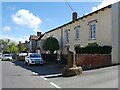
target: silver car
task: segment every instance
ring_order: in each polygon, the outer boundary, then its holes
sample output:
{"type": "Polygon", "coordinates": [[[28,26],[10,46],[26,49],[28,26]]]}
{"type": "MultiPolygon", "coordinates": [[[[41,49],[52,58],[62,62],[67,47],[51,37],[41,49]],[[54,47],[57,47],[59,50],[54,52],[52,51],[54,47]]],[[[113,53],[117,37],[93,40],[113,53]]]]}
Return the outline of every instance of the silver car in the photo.
{"type": "Polygon", "coordinates": [[[4,61],[7,60],[13,60],[12,55],[10,54],[3,54],[2,60],[4,61]]]}
{"type": "Polygon", "coordinates": [[[43,65],[44,64],[44,60],[43,60],[41,55],[37,53],[28,53],[26,57],[25,55],[25,62],[24,63],[29,65],[38,64],[43,65]]]}
{"type": "Polygon", "coordinates": [[[0,60],[2,60],[3,56],[1,52],[0,55],[0,60]]]}

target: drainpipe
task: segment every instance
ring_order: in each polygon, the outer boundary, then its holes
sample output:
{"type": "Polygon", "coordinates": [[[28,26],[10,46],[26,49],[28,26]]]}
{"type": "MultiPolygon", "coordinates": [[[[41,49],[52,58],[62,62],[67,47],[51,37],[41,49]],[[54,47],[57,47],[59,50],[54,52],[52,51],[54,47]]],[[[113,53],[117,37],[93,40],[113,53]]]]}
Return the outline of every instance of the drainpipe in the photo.
{"type": "Polygon", "coordinates": [[[63,29],[61,27],[61,46],[60,50],[61,48],[60,53],[60,61],[62,58],[62,50],[63,38],[63,29]]]}

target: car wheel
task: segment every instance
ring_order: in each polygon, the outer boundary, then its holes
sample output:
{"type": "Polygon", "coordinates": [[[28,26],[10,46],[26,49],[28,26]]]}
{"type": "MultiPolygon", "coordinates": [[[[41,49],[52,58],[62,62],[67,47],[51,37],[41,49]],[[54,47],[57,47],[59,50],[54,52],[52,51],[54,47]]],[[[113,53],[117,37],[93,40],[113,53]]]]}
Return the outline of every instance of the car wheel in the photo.
{"type": "Polygon", "coordinates": [[[24,62],[25,66],[27,63],[25,60],[24,62]]]}

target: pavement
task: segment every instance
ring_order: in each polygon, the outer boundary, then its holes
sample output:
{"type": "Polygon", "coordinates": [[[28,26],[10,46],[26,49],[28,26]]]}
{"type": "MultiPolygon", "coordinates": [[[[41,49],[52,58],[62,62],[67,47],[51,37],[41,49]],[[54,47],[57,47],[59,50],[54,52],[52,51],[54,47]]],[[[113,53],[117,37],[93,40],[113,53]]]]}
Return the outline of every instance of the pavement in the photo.
{"type": "Polygon", "coordinates": [[[64,88],[118,88],[118,66],[114,66],[98,69],[86,71],[83,71],[83,74],[79,76],[67,77],[62,77],[61,75],[62,67],[58,64],[46,64],[42,66],[34,65],[36,66],[28,66],[23,64],[25,63],[21,62],[14,62],[14,63],[7,61],[2,61],[2,88],[55,88],[59,89],[64,88]]]}

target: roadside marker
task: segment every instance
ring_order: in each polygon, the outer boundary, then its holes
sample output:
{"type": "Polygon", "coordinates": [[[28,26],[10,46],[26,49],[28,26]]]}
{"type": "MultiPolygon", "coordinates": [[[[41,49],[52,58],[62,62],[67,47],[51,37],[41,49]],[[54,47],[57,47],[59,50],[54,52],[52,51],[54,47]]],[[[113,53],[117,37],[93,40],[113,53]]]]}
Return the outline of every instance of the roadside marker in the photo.
{"type": "Polygon", "coordinates": [[[52,82],[50,82],[51,85],[59,89],[60,89],[62,88],[58,86],[52,82]]]}

